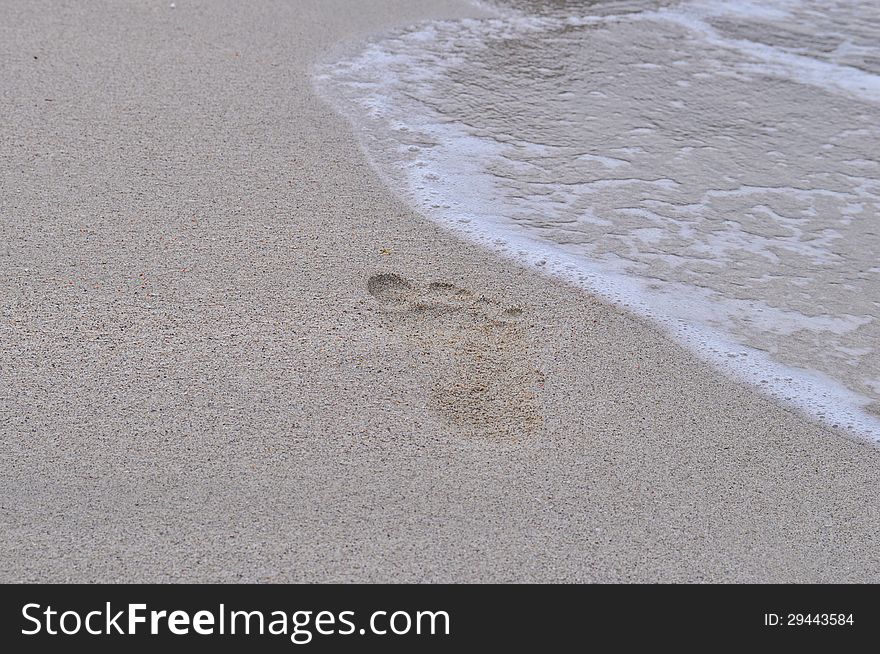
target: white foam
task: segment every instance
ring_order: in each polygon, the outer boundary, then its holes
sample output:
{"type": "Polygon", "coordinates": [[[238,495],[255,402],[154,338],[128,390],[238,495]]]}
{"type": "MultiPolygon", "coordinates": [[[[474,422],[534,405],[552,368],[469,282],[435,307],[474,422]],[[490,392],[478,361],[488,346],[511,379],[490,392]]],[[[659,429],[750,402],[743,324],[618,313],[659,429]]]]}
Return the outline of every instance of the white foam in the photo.
{"type": "MultiPolygon", "coordinates": [[[[737,50],[762,63],[742,63],[742,70],[789,78],[834,92],[842,92],[863,100],[880,103],[880,76],[853,67],[798,54],[751,40],[726,37],[710,23],[710,19],[748,17],[772,22],[791,20],[792,9],[803,6],[803,2],[779,2],[775,3],[727,2],[719,0],[706,0],[639,14],[632,19],[641,20],[669,20],[701,34],[711,44],[737,50]]],[[[842,43],[838,52],[838,57],[853,52],[872,52],[865,48],[855,48],[852,44],[842,43]]]]}

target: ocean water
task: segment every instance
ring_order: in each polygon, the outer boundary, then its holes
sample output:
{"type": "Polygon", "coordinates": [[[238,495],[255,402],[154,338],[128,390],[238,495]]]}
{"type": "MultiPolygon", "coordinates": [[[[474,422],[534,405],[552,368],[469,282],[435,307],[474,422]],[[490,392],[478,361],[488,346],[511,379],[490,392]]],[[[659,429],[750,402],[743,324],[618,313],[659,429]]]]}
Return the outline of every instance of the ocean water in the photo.
{"type": "Polygon", "coordinates": [[[370,158],[389,184],[426,216],[493,249],[649,317],[705,359],[817,419],[880,442],[880,7],[875,0],[773,0],[757,3],[710,0],[596,2],[511,0],[479,3],[492,17],[420,24],[375,40],[351,57],[320,66],[314,75],[319,89],[352,121],[370,158]]]}

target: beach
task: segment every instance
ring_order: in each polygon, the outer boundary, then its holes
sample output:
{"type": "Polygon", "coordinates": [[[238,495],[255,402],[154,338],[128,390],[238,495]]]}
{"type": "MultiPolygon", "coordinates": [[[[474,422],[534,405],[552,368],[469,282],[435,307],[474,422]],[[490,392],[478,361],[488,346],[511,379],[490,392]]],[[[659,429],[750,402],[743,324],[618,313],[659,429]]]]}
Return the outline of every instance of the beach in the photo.
{"type": "Polygon", "coordinates": [[[875,582],[880,580],[880,512],[876,501],[880,454],[874,445],[813,422],[710,367],[643,318],[454,236],[409,207],[376,174],[350,125],[314,90],[311,67],[381,32],[424,20],[480,14],[465,2],[316,2],[179,2],[0,3],[3,137],[0,141],[0,495],[0,545],[3,582],[559,582],[875,582]]]}

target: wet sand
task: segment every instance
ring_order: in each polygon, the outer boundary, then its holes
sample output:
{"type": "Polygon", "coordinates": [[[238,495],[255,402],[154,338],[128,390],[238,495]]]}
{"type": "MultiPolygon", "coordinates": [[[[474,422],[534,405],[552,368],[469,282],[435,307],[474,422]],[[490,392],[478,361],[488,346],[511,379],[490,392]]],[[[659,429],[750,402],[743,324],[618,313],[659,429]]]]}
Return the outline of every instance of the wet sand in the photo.
{"type": "Polygon", "coordinates": [[[330,49],[412,21],[475,11],[457,2],[318,2],[182,2],[170,3],[0,3],[0,53],[5,63],[0,103],[6,124],[0,144],[0,546],[3,581],[880,581],[880,512],[876,503],[879,450],[808,422],[708,368],[641,319],[461,242],[409,210],[376,178],[348,125],[312,91],[308,67],[330,49]]]}

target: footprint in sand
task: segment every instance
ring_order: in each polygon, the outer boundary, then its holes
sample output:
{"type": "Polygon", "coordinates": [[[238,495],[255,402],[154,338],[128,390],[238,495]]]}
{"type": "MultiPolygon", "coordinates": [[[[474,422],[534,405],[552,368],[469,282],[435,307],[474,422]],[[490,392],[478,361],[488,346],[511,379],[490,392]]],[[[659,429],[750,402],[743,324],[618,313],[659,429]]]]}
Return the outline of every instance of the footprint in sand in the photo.
{"type": "Polygon", "coordinates": [[[484,297],[446,282],[415,284],[391,272],[371,276],[366,289],[384,308],[389,316],[416,345],[421,353],[431,379],[430,397],[441,413],[458,425],[494,435],[519,436],[534,430],[540,423],[536,392],[541,381],[530,355],[524,327],[520,321],[521,309],[504,307],[484,297]]]}

